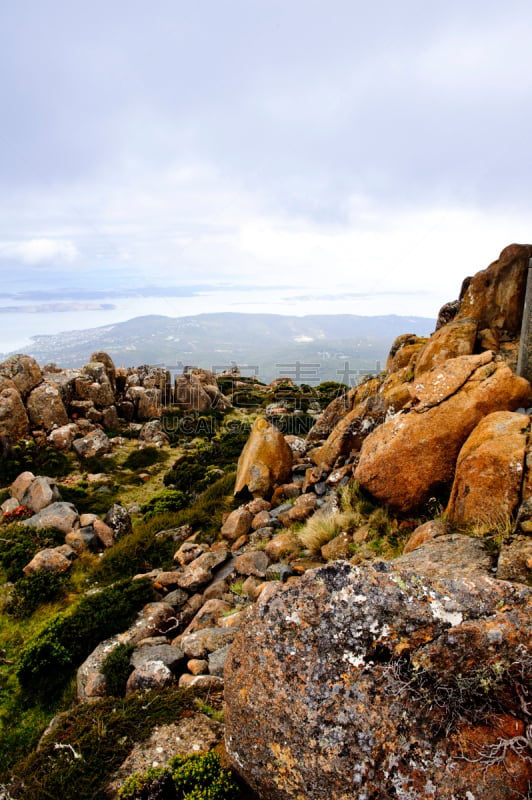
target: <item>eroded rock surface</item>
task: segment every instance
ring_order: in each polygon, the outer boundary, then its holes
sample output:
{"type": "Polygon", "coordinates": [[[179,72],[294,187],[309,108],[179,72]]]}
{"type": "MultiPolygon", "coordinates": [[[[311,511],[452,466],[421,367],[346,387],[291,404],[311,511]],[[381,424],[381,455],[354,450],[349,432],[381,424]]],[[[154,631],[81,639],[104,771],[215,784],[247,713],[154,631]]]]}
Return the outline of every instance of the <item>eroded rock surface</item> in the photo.
{"type": "Polygon", "coordinates": [[[299,583],[263,592],[248,623],[242,626],[230,651],[225,672],[226,712],[226,748],[235,766],[264,800],[362,800],[397,797],[412,800],[450,800],[460,797],[505,800],[526,795],[532,773],[525,743],[520,756],[504,743],[515,736],[526,743],[525,726],[529,723],[518,698],[530,679],[531,589],[495,580],[480,571],[464,578],[457,569],[447,577],[428,577],[404,564],[392,565],[385,562],[362,568],[338,562],[305,574],[299,583]]]}

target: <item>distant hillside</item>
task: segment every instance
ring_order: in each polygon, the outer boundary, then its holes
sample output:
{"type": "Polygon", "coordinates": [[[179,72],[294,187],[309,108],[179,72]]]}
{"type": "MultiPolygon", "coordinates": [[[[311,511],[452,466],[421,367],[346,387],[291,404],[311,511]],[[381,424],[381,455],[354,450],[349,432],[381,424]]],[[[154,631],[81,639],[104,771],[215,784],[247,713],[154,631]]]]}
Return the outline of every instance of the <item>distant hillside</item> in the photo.
{"type": "Polygon", "coordinates": [[[395,336],[405,333],[428,335],[434,330],[435,320],[424,317],[335,315],[289,316],[266,314],[212,313],[178,318],[154,315],[138,317],[122,323],[52,335],[32,337],[32,345],[25,350],[42,364],[55,362],[62,367],[78,367],[87,362],[92,352],[100,349],[109,353],[117,366],[136,366],[142,364],[161,364],[181,373],[183,365],[192,365],[221,371],[234,363],[240,365],[243,374],[257,374],[264,382],[283,375],[290,375],[298,382],[313,384],[325,380],[343,380],[353,384],[353,370],[365,373],[382,367],[395,336]]]}

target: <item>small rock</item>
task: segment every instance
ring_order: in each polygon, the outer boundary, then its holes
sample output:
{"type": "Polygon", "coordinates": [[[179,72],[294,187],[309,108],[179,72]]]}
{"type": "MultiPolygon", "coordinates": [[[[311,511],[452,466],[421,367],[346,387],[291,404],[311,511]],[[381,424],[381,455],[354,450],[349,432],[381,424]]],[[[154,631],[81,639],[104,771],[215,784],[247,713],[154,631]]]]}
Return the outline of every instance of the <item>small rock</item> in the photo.
{"type": "Polygon", "coordinates": [[[235,558],[234,567],[238,574],[248,576],[252,575],[260,578],[264,578],[270,560],[265,552],[260,550],[251,550],[235,558]]]}

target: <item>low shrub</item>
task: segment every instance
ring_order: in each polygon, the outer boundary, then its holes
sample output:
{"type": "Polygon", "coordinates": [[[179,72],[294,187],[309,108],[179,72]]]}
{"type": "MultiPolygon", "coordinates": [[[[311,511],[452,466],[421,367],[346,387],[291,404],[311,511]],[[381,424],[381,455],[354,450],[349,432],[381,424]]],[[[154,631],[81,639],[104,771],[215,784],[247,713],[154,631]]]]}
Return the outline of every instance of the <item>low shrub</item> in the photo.
{"type": "Polygon", "coordinates": [[[161,460],[161,453],[160,449],[153,446],[149,446],[142,449],[135,450],[130,453],[125,460],[122,465],[125,469],[129,469],[133,470],[145,468],[155,464],[161,460]]]}
{"type": "Polygon", "coordinates": [[[199,463],[193,455],[187,455],[175,462],[171,469],[165,475],[163,481],[166,486],[172,485],[176,489],[183,492],[188,493],[194,490],[199,491],[203,488],[202,484],[207,472],[207,467],[199,463]]]}
{"type": "Polygon", "coordinates": [[[70,460],[65,454],[49,445],[39,445],[32,439],[22,439],[13,445],[6,441],[0,444],[0,484],[6,485],[12,482],[21,472],[30,471],[36,474],[58,477],[68,474],[70,467],[70,460]]]}
{"type": "Polygon", "coordinates": [[[114,697],[123,697],[125,693],[127,681],[129,676],[133,670],[130,661],[131,655],[135,648],[134,645],[119,644],[111,650],[105,658],[101,667],[101,671],[106,680],[107,694],[114,697]]]}
{"type": "Polygon", "coordinates": [[[59,599],[65,594],[67,579],[63,574],[39,570],[18,580],[15,586],[10,599],[5,608],[7,613],[17,618],[25,618],[31,616],[41,604],[59,599]]]}
{"type": "Polygon", "coordinates": [[[129,777],[119,792],[119,800],[149,800],[153,797],[175,798],[177,800],[237,800],[241,796],[239,787],[229,771],[222,768],[219,755],[212,751],[207,753],[188,756],[175,756],[169,763],[168,768],[152,769],[143,775],[136,774],[129,777]]]}
{"type": "Polygon", "coordinates": [[[15,582],[22,577],[22,570],[38,551],[50,547],[54,547],[64,543],[64,533],[53,527],[48,527],[37,529],[17,524],[13,524],[2,531],[2,546],[0,550],[0,565],[5,572],[8,581],[15,582]]]}
{"type": "Polygon", "coordinates": [[[5,513],[2,518],[2,524],[9,524],[13,522],[21,521],[29,518],[33,516],[33,512],[27,507],[23,505],[20,505],[12,511],[5,513]]]}
{"type": "Polygon", "coordinates": [[[188,499],[186,495],[181,491],[173,489],[167,489],[162,492],[154,496],[145,504],[141,506],[141,510],[146,520],[158,514],[169,511],[176,512],[182,509],[187,505],[188,499]]]}
{"type": "Polygon", "coordinates": [[[23,648],[20,654],[17,670],[17,675],[20,685],[31,695],[54,692],[62,688],[72,669],[80,665],[98,643],[126,629],[133,621],[138,610],[154,598],[153,587],[148,580],[130,581],[126,580],[84,597],[66,611],[55,614],[45,625],[23,648]]]}

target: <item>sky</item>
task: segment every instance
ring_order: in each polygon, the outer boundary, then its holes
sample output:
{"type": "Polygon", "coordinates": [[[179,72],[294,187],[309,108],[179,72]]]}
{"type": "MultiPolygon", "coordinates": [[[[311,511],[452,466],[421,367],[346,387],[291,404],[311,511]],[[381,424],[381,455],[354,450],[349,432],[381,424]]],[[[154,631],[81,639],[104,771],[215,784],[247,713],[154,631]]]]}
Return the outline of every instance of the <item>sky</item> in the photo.
{"type": "Polygon", "coordinates": [[[441,304],[457,297],[463,277],[486,267],[511,242],[532,242],[532,4],[527,0],[446,0],[373,0],[152,0],[5,0],[0,7],[0,353],[22,346],[30,335],[91,327],[150,313],[178,316],[211,311],[436,315],[441,304]]]}

